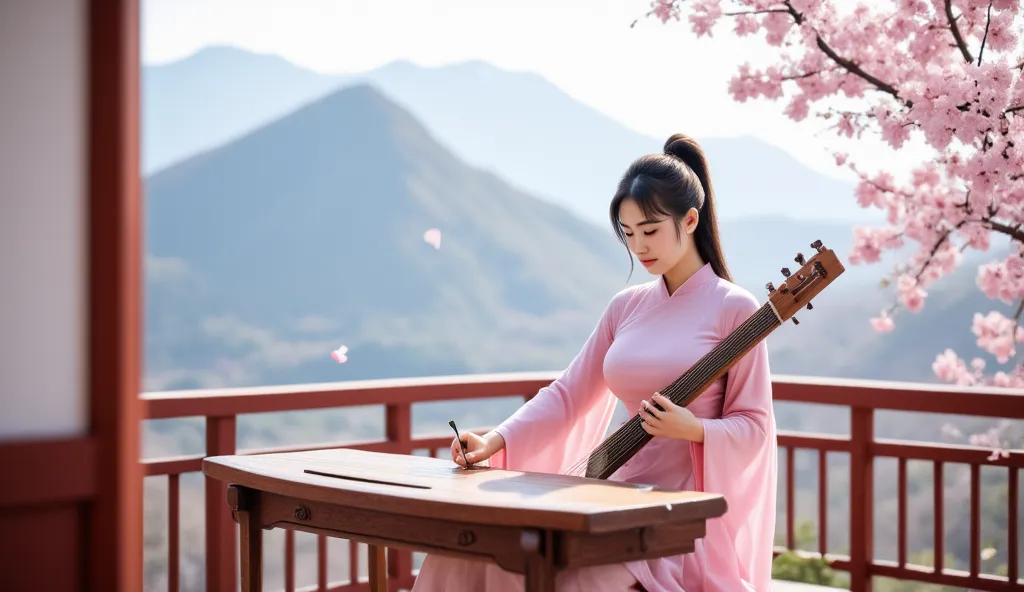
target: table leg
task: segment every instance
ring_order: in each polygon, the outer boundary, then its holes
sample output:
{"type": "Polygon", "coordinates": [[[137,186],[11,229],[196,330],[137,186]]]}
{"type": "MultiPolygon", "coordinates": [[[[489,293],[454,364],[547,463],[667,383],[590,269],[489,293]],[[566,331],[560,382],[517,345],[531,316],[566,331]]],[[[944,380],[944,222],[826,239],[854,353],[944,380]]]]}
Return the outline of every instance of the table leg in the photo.
{"type": "Polygon", "coordinates": [[[370,592],[388,592],[386,561],[386,549],[380,546],[368,544],[369,576],[370,592]]]}
{"type": "Polygon", "coordinates": [[[522,535],[520,542],[521,548],[525,553],[526,561],[524,578],[525,592],[555,592],[555,584],[557,571],[552,561],[553,550],[551,549],[552,539],[551,534],[534,530],[525,530],[522,535]]]}
{"type": "Polygon", "coordinates": [[[231,485],[228,489],[229,504],[236,513],[239,528],[240,538],[239,542],[241,587],[241,592],[262,592],[262,528],[260,522],[260,504],[259,493],[231,485]]]}

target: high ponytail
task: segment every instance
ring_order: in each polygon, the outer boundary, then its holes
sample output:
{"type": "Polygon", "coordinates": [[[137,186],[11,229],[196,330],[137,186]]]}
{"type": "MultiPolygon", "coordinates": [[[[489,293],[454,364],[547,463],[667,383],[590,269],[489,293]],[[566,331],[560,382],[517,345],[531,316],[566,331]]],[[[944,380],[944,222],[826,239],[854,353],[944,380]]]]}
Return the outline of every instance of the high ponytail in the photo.
{"type": "Polygon", "coordinates": [[[728,281],[732,281],[721,246],[713,188],[710,177],[706,156],[697,141],[683,134],[675,133],[666,142],[662,151],[681,160],[695,175],[702,189],[703,198],[698,209],[699,221],[694,233],[696,247],[702,259],[711,265],[717,276],[728,281]]]}
{"type": "Polygon", "coordinates": [[[663,153],[642,156],[632,163],[622,178],[610,206],[611,224],[621,243],[626,244],[624,233],[618,221],[619,208],[625,199],[633,199],[647,218],[670,216],[674,219],[678,236],[682,219],[690,209],[698,209],[699,219],[694,234],[696,248],[702,260],[709,264],[716,275],[724,280],[732,281],[721,246],[713,191],[706,158],[698,143],[686,135],[676,133],[664,143],[663,153]]]}

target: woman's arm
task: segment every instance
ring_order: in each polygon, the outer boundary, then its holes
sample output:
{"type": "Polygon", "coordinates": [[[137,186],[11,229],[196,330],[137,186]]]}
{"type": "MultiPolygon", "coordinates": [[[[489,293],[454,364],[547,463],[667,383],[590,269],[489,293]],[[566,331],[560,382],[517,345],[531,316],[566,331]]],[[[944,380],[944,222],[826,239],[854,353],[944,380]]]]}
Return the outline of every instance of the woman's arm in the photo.
{"type": "Polygon", "coordinates": [[[603,428],[588,425],[601,421],[604,416],[603,406],[610,396],[604,378],[603,363],[628,300],[634,289],[627,289],[613,297],[583,347],[559,377],[549,385],[543,388],[504,422],[487,435],[488,441],[496,445],[502,444],[507,455],[515,460],[514,465],[522,461],[536,467],[554,467],[557,463],[553,458],[577,453],[572,442],[567,442],[573,429],[581,429],[590,436],[590,430],[603,428]],[[544,459],[545,454],[552,458],[544,459]]]}

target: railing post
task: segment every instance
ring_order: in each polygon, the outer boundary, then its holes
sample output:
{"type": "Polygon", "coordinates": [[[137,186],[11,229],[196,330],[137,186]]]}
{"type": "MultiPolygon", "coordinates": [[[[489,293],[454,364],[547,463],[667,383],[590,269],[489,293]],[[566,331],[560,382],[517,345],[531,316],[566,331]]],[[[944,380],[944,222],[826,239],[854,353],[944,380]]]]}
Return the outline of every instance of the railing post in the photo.
{"type": "MultiPolygon", "coordinates": [[[[410,449],[412,437],[411,414],[411,404],[407,403],[391,404],[386,406],[386,437],[388,441],[396,443],[401,453],[410,454],[410,449]]],[[[390,578],[400,582],[412,576],[412,556],[409,551],[389,548],[387,552],[387,570],[390,578]]]]}
{"type": "Polygon", "coordinates": [[[874,409],[851,407],[850,497],[850,537],[851,541],[850,560],[851,592],[871,592],[871,565],[873,561],[874,523],[873,444],[874,438],[874,409]]]}
{"type": "MultiPolygon", "coordinates": [[[[226,499],[227,484],[207,477],[205,481],[205,529],[206,551],[206,592],[237,592],[237,579],[236,526],[226,499]]],[[[236,453],[236,416],[206,417],[206,456],[229,455],[236,453]]]]}

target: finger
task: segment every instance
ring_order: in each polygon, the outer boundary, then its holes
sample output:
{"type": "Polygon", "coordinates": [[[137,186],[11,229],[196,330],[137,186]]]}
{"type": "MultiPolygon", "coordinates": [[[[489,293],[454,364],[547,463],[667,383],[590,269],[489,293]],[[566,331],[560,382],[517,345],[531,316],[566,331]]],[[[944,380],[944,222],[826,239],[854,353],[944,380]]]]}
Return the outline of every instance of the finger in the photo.
{"type": "Polygon", "coordinates": [[[679,406],[671,401],[673,400],[660,393],[655,393],[651,397],[651,401],[653,402],[666,411],[671,411],[671,410],[680,408],[679,406]]]}
{"type": "Polygon", "coordinates": [[[643,411],[646,416],[651,417],[659,420],[664,411],[659,410],[652,404],[645,400],[640,403],[643,411]]]}
{"type": "Polygon", "coordinates": [[[642,421],[641,424],[642,428],[650,435],[655,436],[660,434],[660,429],[656,426],[647,421],[642,421]]]}
{"type": "MultiPolygon", "coordinates": [[[[460,465],[465,466],[466,462],[464,457],[462,453],[462,448],[458,439],[453,439],[452,445],[451,445],[453,461],[460,465]]],[[[461,443],[465,444],[465,440],[461,443]]]]}
{"type": "Polygon", "coordinates": [[[661,420],[657,418],[653,418],[648,416],[644,415],[641,415],[641,427],[648,431],[660,429],[661,425],[661,420]]]}

